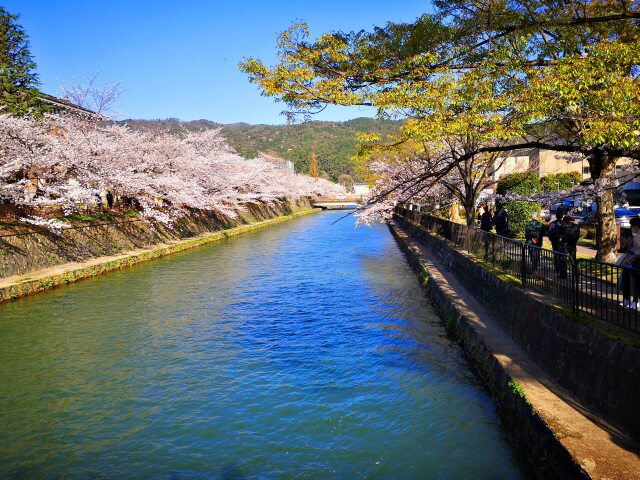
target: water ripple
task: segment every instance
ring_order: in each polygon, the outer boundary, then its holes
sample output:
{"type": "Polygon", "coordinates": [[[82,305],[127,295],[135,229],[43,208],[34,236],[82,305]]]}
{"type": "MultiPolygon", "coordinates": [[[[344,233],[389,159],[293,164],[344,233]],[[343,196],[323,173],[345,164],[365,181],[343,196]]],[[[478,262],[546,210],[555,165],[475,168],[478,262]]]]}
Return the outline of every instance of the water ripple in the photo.
{"type": "Polygon", "coordinates": [[[330,478],[519,478],[520,474],[488,399],[466,367],[458,349],[448,339],[386,227],[355,229],[350,219],[330,225],[339,213],[325,213],[287,223],[0,307],[0,432],[0,478],[219,478],[223,479],[330,478]]]}

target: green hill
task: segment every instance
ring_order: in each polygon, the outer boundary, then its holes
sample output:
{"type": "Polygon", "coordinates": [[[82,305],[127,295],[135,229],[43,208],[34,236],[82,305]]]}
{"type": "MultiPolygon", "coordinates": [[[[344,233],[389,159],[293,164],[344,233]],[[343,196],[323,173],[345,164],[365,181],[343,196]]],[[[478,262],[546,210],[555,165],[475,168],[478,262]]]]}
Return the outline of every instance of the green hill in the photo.
{"type": "Polygon", "coordinates": [[[357,152],[357,134],[365,132],[373,132],[388,134],[395,132],[399,126],[398,122],[368,118],[358,118],[344,122],[315,121],[291,125],[253,125],[242,123],[224,125],[206,120],[183,122],[176,119],[156,120],[127,120],[123,122],[135,129],[146,130],[159,129],[174,133],[186,130],[199,130],[209,128],[222,128],[222,133],[234,149],[241,155],[247,158],[254,158],[261,152],[277,155],[293,162],[297,172],[308,172],[311,154],[315,152],[318,156],[320,172],[329,176],[332,180],[337,181],[340,174],[353,174],[355,166],[350,158],[357,152]]]}

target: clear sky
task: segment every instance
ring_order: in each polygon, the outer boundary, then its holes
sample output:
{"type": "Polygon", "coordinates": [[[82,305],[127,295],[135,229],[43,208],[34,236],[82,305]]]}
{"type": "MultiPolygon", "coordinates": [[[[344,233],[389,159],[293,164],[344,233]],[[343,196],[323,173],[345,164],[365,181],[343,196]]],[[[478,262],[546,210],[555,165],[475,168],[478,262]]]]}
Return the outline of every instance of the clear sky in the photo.
{"type": "MultiPolygon", "coordinates": [[[[10,13],[20,14],[20,22],[30,37],[31,47],[44,92],[59,96],[59,84],[84,80],[88,75],[99,71],[101,83],[122,81],[123,95],[116,108],[124,118],[161,118],[174,117],[186,120],[203,118],[223,123],[239,122],[281,124],[286,120],[279,114],[285,106],[261,95],[236,66],[246,56],[258,57],[268,64],[275,64],[275,37],[297,19],[307,20],[314,35],[333,30],[357,30],[383,24],[387,21],[412,21],[430,7],[426,0],[317,0],[313,1],[269,0],[220,1],[211,0],[5,0],[0,2],[10,13]]],[[[316,118],[324,120],[341,120],[374,114],[363,107],[340,108],[334,107],[316,118]]]]}

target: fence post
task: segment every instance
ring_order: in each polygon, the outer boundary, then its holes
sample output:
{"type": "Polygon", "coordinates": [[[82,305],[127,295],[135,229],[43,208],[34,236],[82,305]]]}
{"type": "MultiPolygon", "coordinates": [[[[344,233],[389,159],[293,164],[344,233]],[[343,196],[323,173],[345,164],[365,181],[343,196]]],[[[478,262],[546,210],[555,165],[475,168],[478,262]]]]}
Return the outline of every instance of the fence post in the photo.
{"type": "Polygon", "coordinates": [[[527,280],[526,271],[527,264],[526,263],[527,246],[524,242],[522,245],[521,252],[521,278],[522,286],[525,287],[527,282],[525,281],[527,280]]]}
{"type": "Polygon", "coordinates": [[[578,299],[579,291],[579,276],[578,261],[571,257],[570,256],[572,265],[574,281],[573,282],[573,298],[572,305],[574,314],[577,314],[579,310],[579,297],[578,299]]]}

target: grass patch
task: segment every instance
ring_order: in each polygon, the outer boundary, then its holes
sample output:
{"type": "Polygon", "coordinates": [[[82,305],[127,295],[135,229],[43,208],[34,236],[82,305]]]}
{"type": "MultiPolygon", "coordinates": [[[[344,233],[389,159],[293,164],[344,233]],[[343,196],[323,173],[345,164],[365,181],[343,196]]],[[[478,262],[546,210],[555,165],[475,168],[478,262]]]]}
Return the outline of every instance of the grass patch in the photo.
{"type": "Polygon", "coordinates": [[[447,334],[449,337],[453,337],[455,333],[455,315],[452,313],[450,313],[445,320],[445,330],[447,334]]]}
{"type": "Polygon", "coordinates": [[[515,381],[515,380],[511,379],[508,383],[508,386],[515,397],[516,396],[525,399],[525,394],[524,390],[520,384],[515,381]]]}
{"type": "Polygon", "coordinates": [[[597,247],[597,244],[595,240],[594,239],[590,239],[582,238],[577,243],[577,245],[588,247],[597,247]]]}

